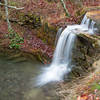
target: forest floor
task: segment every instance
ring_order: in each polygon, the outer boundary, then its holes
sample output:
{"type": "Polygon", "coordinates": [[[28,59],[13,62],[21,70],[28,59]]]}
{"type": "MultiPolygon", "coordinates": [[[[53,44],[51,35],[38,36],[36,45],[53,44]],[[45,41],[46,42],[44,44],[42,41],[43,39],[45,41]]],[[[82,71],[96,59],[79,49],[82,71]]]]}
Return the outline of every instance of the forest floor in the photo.
{"type": "Polygon", "coordinates": [[[59,97],[60,95],[61,100],[100,100],[100,59],[97,60],[97,61],[93,63],[93,66],[95,69],[96,70],[92,72],[87,74],[86,75],[81,77],[82,78],[77,78],[74,80],[70,82],[63,82],[59,84],[60,88],[57,89],[57,93],[59,97]]]}

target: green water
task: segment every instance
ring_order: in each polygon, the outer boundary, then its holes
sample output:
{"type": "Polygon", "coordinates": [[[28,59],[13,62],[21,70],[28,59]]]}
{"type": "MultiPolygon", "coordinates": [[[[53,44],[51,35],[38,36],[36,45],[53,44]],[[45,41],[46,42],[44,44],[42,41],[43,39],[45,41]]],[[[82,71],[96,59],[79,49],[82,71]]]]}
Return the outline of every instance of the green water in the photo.
{"type": "Polygon", "coordinates": [[[31,60],[28,59],[30,58],[22,57],[20,56],[19,58],[18,56],[14,57],[12,55],[12,57],[0,55],[0,100],[59,100],[57,96],[56,98],[56,93],[54,88],[50,86],[45,86],[40,88],[36,87],[34,87],[35,83],[34,85],[35,81],[34,78],[39,74],[43,65],[38,61],[35,58],[31,60]]]}

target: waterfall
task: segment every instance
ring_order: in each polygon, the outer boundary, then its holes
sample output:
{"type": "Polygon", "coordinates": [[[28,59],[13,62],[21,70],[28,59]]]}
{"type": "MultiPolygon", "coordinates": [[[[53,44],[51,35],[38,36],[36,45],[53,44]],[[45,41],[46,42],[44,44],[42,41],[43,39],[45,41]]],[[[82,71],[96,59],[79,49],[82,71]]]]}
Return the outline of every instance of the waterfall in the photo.
{"type": "Polygon", "coordinates": [[[52,62],[53,63],[49,64],[51,65],[43,69],[43,75],[42,73],[39,77],[38,75],[37,84],[37,85],[41,86],[46,84],[50,82],[61,81],[63,80],[65,74],[67,75],[71,70],[73,66],[71,62],[72,58],[71,59],[72,55],[72,51],[76,38],[76,34],[84,32],[83,33],[93,34],[94,32],[94,28],[95,22],[90,20],[90,19],[85,16],[87,15],[85,15],[80,25],[68,25],[67,28],[66,28],[62,31],[63,30],[59,29],[57,38],[58,38],[57,44],[54,54],[52,62]]]}
{"type": "Polygon", "coordinates": [[[85,29],[84,33],[85,31],[90,34],[91,34],[91,35],[95,33],[98,29],[94,27],[96,23],[95,21],[91,20],[88,18],[87,17],[86,15],[85,15],[80,25],[80,26],[84,28],[85,29]]]}
{"type": "Polygon", "coordinates": [[[63,30],[62,26],[61,28],[59,28],[56,36],[55,45],[57,45],[57,42],[63,30]]]}

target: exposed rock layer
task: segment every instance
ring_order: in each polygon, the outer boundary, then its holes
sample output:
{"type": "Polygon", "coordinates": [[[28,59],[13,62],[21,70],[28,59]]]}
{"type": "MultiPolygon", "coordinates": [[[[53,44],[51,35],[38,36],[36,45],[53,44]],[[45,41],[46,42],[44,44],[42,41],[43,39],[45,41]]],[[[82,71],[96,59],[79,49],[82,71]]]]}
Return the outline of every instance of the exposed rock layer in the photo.
{"type": "Polygon", "coordinates": [[[72,60],[74,67],[73,66],[72,71],[69,76],[70,77],[72,78],[77,77],[83,76],[86,72],[89,72],[95,70],[95,67],[94,69],[92,64],[97,60],[100,59],[100,36],[93,35],[92,37],[92,35],[82,34],[78,34],[77,37],[76,44],[73,50],[72,59],[72,60]]]}

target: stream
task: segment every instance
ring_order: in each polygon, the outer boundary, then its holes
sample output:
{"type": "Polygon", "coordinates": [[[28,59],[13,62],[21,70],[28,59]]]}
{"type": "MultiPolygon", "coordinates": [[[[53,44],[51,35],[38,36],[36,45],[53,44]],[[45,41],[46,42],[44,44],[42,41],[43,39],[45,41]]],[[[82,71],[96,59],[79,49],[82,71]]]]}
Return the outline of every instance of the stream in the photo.
{"type": "Polygon", "coordinates": [[[41,68],[44,67],[40,62],[35,59],[35,56],[33,60],[29,60],[29,58],[25,57],[16,57],[12,58],[14,57],[5,56],[4,54],[0,53],[0,100],[58,100],[60,99],[56,96],[56,92],[54,86],[53,84],[53,86],[49,85],[48,87],[48,85],[41,87],[35,87],[35,82],[34,77],[35,79],[37,75],[40,74],[41,68]],[[23,59],[25,60],[22,60],[23,59]]]}

